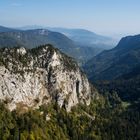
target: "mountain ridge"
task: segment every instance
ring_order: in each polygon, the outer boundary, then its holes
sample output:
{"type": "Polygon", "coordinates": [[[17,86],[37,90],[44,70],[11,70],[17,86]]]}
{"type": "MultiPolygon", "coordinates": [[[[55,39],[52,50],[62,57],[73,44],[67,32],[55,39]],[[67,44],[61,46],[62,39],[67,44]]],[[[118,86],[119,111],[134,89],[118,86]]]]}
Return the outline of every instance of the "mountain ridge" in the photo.
{"type": "Polygon", "coordinates": [[[21,46],[21,45],[27,48],[31,48],[35,47],[39,45],[49,44],[53,44],[56,48],[58,48],[65,53],[70,56],[76,59],[80,65],[89,59],[93,56],[94,56],[101,51],[100,49],[96,49],[91,47],[85,46],[87,47],[82,47],[76,44],[75,43],[75,42],[63,34],[58,32],[53,32],[46,29],[35,29],[33,30],[16,30],[1,32],[0,35],[0,47],[6,47],[21,46]]]}
{"type": "Polygon", "coordinates": [[[140,42],[140,35],[135,35],[137,36],[131,36],[123,38],[120,41],[116,47],[110,50],[104,51],[87,62],[88,63],[84,66],[85,70],[90,78],[90,79],[95,80],[111,80],[116,78],[126,73],[128,73],[135,67],[140,64],[140,42]]]}
{"type": "Polygon", "coordinates": [[[87,46],[95,48],[99,48],[103,50],[105,49],[109,49],[114,47],[117,44],[118,40],[112,38],[107,36],[105,36],[95,33],[92,31],[86,29],[78,28],[71,28],[55,27],[50,27],[40,26],[34,25],[36,26],[29,26],[19,27],[18,29],[24,30],[35,29],[43,28],[46,29],[50,29],[48,30],[59,32],[67,36],[82,47],[87,46]]]}

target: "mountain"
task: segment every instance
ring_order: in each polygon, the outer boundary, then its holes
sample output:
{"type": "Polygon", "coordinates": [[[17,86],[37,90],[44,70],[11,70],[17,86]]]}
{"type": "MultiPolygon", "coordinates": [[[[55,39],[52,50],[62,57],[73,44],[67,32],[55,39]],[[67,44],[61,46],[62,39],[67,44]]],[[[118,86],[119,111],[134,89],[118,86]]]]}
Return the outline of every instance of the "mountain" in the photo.
{"type": "Polygon", "coordinates": [[[3,32],[4,32],[17,31],[17,29],[7,28],[9,27],[0,26],[0,33],[3,32]]]}
{"type": "Polygon", "coordinates": [[[57,32],[53,32],[46,29],[39,29],[22,31],[18,30],[11,29],[11,31],[6,30],[8,31],[2,32],[0,34],[0,47],[8,47],[19,46],[23,46],[27,48],[33,48],[39,45],[48,44],[52,44],[57,48],[58,48],[65,53],[70,56],[74,58],[81,64],[85,62],[94,56],[99,52],[100,52],[100,49],[96,49],[89,47],[82,48],[73,41],[66,36],[61,33],[57,32]]]}
{"type": "Polygon", "coordinates": [[[53,101],[57,103],[61,107],[65,107],[67,111],[70,111],[72,106],[74,106],[79,103],[90,105],[91,95],[92,97],[91,91],[91,87],[85,75],[79,68],[77,64],[74,60],[62,53],[57,49],[54,48],[50,45],[45,45],[37,48],[31,49],[26,49],[22,47],[14,48],[4,48],[0,49],[0,99],[4,101],[7,105],[10,110],[14,110],[15,108],[20,107],[26,109],[29,107],[35,108],[43,104],[47,104],[53,101]]]}
{"type": "Polygon", "coordinates": [[[18,28],[18,29],[27,30],[33,29],[37,29],[41,28],[48,29],[55,32],[59,32],[67,36],[74,41],[79,44],[84,46],[85,45],[91,46],[93,47],[97,47],[97,46],[101,48],[105,47],[105,46],[107,47],[103,49],[108,49],[114,47],[114,46],[117,42],[117,40],[110,37],[105,36],[101,35],[99,35],[91,31],[84,29],[71,29],[67,28],[53,27],[45,27],[34,25],[32,26],[27,26],[18,28]]]}
{"type": "Polygon", "coordinates": [[[83,46],[86,45],[91,46],[95,48],[98,47],[104,49],[108,49],[113,48],[116,42],[116,41],[109,37],[104,36],[100,35],[97,34],[88,30],[82,29],[75,29],[59,28],[49,28],[50,30],[59,32],[64,34],[69,37],[69,38],[73,40],[77,43],[83,46]]]}
{"type": "Polygon", "coordinates": [[[56,27],[45,27],[35,25],[29,26],[28,26],[17,28],[23,30],[37,29],[42,28],[50,30],[50,31],[59,32],[65,35],[75,42],[75,43],[81,47],[91,47],[96,49],[96,50],[98,49],[97,53],[95,54],[97,54],[103,50],[110,49],[112,48],[117,44],[118,40],[118,39],[113,38],[100,35],[97,34],[91,31],[84,29],[72,29],[56,27]]]}
{"type": "Polygon", "coordinates": [[[66,49],[66,46],[63,46],[67,44],[67,51],[68,50],[73,49],[74,43],[68,38],[62,34],[57,32],[52,32],[48,30],[41,29],[37,29],[35,30],[19,31],[13,31],[8,32],[0,33],[0,47],[7,47],[13,46],[19,44],[24,46],[28,48],[33,48],[37,46],[42,44],[51,43],[58,46],[55,46],[62,50],[65,49],[66,49]],[[15,43],[10,42],[10,39],[15,42],[15,43]]]}
{"type": "Polygon", "coordinates": [[[135,35],[137,36],[130,36],[122,38],[118,45],[114,48],[110,50],[105,51],[96,56],[92,59],[88,61],[84,67],[84,68],[90,79],[91,80],[93,81],[98,80],[110,80],[115,79],[124,74],[131,72],[133,68],[140,64],[140,35],[135,35]]]}
{"type": "MultiPolygon", "coordinates": [[[[52,45],[46,45],[31,49],[26,49],[22,47],[14,48],[4,48],[0,49],[0,115],[0,122],[1,126],[0,131],[0,136],[1,140],[10,139],[10,140],[19,139],[27,139],[31,140],[35,139],[54,140],[93,140],[93,139],[97,140],[101,139],[108,140],[112,139],[116,140],[139,139],[140,119],[140,104],[136,103],[130,105],[126,102],[122,102],[120,98],[114,93],[109,92],[103,96],[98,93],[89,83],[85,75],[81,71],[76,63],[70,58],[51,46],[52,45]]],[[[124,85],[124,89],[126,89],[128,85],[124,85]]],[[[139,71],[137,67],[134,71],[139,71]]]]}

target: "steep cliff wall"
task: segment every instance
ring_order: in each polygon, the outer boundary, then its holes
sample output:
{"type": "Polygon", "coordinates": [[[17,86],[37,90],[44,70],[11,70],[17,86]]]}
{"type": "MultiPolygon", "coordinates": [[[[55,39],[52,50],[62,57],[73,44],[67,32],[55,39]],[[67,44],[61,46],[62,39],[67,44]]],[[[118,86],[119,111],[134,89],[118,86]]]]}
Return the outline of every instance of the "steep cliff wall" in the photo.
{"type": "Polygon", "coordinates": [[[0,99],[4,101],[7,105],[10,110],[16,109],[19,105],[25,107],[37,107],[43,104],[50,103],[52,101],[56,101],[60,107],[64,106],[69,112],[72,107],[79,103],[83,103],[89,105],[91,97],[91,88],[87,78],[81,71],[78,66],[73,59],[60,52],[56,49],[49,45],[45,46],[41,46],[34,49],[28,50],[22,47],[20,48],[6,48],[0,49],[0,99]]]}

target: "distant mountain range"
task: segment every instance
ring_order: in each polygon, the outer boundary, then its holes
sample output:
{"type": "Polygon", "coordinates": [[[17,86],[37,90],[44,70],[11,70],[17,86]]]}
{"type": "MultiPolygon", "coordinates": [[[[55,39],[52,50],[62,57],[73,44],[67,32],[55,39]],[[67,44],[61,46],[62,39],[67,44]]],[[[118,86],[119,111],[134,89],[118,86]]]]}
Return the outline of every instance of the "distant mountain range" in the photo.
{"type": "Polygon", "coordinates": [[[14,29],[2,26],[0,26],[0,33],[3,32],[4,32],[17,31],[19,29],[14,29]]]}
{"type": "Polygon", "coordinates": [[[137,36],[129,36],[122,38],[118,45],[114,48],[110,50],[104,51],[96,56],[85,64],[84,68],[91,81],[102,80],[110,80],[115,79],[121,76],[122,75],[129,73],[136,67],[140,64],[140,35],[135,35],[137,36]]]}
{"type": "Polygon", "coordinates": [[[73,40],[78,44],[82,46],[83,46],[87,45],[92,47],[94,48],[98,47],[96,48],[100,48],[104,50],[107,49],[113,48],[117,42],[115,41],[117,40],[115,40],[110,37],[108,37],[96,34],[96,33],[83,29],[74,29],[58,28],[50,28],[50,30],[60,32],[64,34],[69,37],[69,38],[73,40]]]}
{"type": "Polygon", "coordinates": [[[117,43],[118,42],[117,40],[110,37],[108,37],[100,35],[97,34],[88,30],[82,29],[72,29],[66,28],[54,27],[50,27],[34,26],[27,26],[19,28],[19,29],[25,30],[34,29],[38,29],[43,28],[48,29],[55,32],[59,32],[65,35],[75,42],[77,44],[81,46],[82,47],[88,46],[89,47],[97,48],[103,50],[110,49],[114,47],[117,43]]]}
{"type": "Polygon", "coordinates": [[[80,64],[83,63],[94,56],[99,52],[100,52],[100,49],[93,48],[89,47],[86,47],[82,48],[76,44],[75,43],[75,42],[63,34],[58,32],[53,32],[46,29],[42,29],[26,30],[27,31],[12,29],[4,27],[1,27],[0,32],[0,47],[8,47],[19,46],[23,46],[27,48],[33,48],[40,45],[47,44],[49,44],[48,43],[53,45],[57,48],[58,48],[63,52],[72,57],[76,59],[80,64]]]}
{"type": "Polygon", "coordinates": [[[109,40],[109,38],[100,36],[93,33],[92,32],[80,29],[68,29],[56,28],[42,29],[38,26],[32,27],[28,27],[16,29],[9,28],[1,26],[0,27],[0,47],[8,47],[19,46],[23,46],[27,48],[33,48],[40,45],[47,44],[51,44],[58,48],[63,52],[72,57],[76,59],[80,65],[81,65],[105,49],[107,48],[102,46],[105,46],[100,44],[98,44],[97,41],[98,39],[98,42],[105,40],[109,40]],[[91,45],[89,40],[90,40],[93,39],[94,45],[91,45]],[[79,38],[79,41],[77,41],[73,38],[79,38]],[[87,42],[85,41],[84,40],[84,39],[88,41],[87,42]],[[41,29],[36,29],[36,28],[40,28],[41,29]],[[65,30],[65,34],[64,32],[65,30]],[[69,35],[68,33],[69,31],[69,35]],[[72,35],[73,33],[73,37],[72,35]],[[81,39],[81,43],[80,41],[81,39]]]}

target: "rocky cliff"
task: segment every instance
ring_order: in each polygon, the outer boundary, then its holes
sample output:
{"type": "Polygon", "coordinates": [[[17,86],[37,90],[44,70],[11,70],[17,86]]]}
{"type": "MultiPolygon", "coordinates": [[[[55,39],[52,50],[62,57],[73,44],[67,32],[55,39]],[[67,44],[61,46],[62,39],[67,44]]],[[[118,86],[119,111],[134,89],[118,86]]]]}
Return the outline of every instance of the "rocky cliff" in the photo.
{"type": "Polygon", "coordinates": [[[47,104],[53,101],[57,102],[60,107],[65,107],[69,112],[72,106],[74,106],[79,103],[83,103],[89,105],[91,97],[91,88],[87,78],[81,71],[78,66],[73,59],[67,56],[56,49],[55,49],[50,45],[44,45],[46,46],[41,46],[37,48],[31,49],[26,49],[22,47],[18,48],[4,48],[0,49],[0,99],[4,101],[7,105],[10,110],[14,110],[18,107],[26,108],[31,107],[36,108],[43,104],[47,104]]]}

